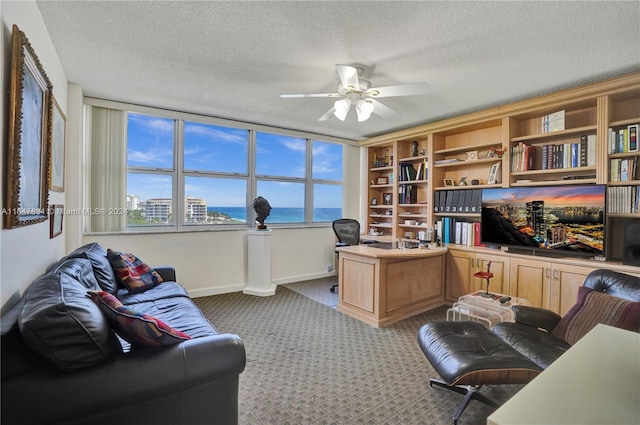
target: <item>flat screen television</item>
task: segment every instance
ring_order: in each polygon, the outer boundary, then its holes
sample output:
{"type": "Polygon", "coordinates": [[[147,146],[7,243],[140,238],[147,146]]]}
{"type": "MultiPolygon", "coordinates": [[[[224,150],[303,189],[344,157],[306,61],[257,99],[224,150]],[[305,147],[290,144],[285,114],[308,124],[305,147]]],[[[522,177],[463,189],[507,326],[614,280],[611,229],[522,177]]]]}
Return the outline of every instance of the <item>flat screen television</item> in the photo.
{"type": "Polygon", "coordinates": [[[483,189],[481,211],[481,240],[482,244],[505,246],[511,251],[553,256],[566,256],[573,255],[594,257],[605,255],[605,223],[606,185],[563,185],[556,186],[483,189]]]}

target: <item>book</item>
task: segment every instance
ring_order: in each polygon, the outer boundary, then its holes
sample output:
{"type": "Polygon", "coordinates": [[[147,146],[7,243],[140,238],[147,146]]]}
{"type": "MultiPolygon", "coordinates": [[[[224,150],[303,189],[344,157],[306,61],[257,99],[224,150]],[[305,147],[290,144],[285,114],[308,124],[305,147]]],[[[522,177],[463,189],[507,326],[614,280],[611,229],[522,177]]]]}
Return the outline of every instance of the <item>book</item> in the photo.
{"type": "Polygon", "coordinates": [[[593,166],[596,164],[597,144],[596,134],[592,134],[587,136],[587,166],[593,166]]]}
{"type": "Polygon", "coordinates": [[[628,151],[631,152],[637,152],[638,150],[638,135],[639,127],[638,123],[633,125],[629,125],[628,128],[628,151]]]}

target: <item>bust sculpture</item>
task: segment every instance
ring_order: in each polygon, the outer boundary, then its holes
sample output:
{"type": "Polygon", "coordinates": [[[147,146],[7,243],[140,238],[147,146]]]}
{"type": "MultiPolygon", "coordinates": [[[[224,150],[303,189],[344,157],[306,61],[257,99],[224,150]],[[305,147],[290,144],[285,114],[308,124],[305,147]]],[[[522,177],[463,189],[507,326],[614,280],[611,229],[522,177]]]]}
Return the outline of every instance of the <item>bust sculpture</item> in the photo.
{"type": "Polygon", "coordinates": [[[256,214],[256,220],[259,224],[257,225],[257,229],[262,230],[268,229],[264,223],[266,219],[269,215],[272,208],[269,203],[265,198],[259,196],[252,201],[254,210],[256,214]]]}

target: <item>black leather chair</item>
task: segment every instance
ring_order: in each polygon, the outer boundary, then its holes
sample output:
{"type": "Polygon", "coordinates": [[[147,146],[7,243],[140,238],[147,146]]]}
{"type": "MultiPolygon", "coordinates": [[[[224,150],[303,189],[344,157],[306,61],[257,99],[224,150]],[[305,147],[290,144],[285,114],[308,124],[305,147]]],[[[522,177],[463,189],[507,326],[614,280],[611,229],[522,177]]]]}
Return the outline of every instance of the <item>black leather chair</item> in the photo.
{"type": "MultiPolygon", "coordinates": [[[[354,245],[358,245],[360,242],[360,225],[358,221],[354,219],[342,218],[337,220],[333,221],[332,226],[335,234],[338,240],[335,245],[337,247],[354,245]]],[[[336,284],[330,287],[330,292],[335,292],[335,289],[340,285],[336,284]]],[[[336,260],[338,259],[338,251],[336,251],[336,260]]],[[[337,267],[338,261],[336,261],[336,265],[337,267]]]]}
{"type": "Polygon", "coordinates": [[[545,369],[571,347],[573,343],[592,328],[598,322],[640,332],[640,324],[636,303],[640,302],[640,277],[599,269],[589,273],[582,286],[588,290],[579,290],[576,304],[562,318],[552,311],[536,307],[519,305],[512,306],[516,322],[500,322],[490,330],[477,322],[465,321],[435,321],[423,325],[418,332],[418,342],[427,359],[442,379],[430,378],[430,386],[439,386],[466,396],[452,418],[455,425],[470,400],[477,400],[496,408],[500,404],[477,391],[483,386],[503,384],[525,384],[545,369]],[[561,338],[563,328],[567,335],[561,338]]]}

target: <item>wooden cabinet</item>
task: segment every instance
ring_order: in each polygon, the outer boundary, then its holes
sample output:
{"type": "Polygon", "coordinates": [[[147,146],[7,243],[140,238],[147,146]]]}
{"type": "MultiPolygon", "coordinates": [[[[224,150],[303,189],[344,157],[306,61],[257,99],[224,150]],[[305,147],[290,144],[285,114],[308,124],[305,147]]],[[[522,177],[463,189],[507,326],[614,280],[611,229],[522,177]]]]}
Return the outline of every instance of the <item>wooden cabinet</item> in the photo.
{"type": "Polygon", "coordinates": [[[532,306],[545,308],[549,308],[550,274],[551,276],[550,265],[548,261],[517,258],[510,258],[510,274],[509,295],[515,297],[527,299],[532,306]]]}
{"type": "Polygon", "coordinates": [[[477,253],[460,249],[450,248],[447,254],[445,282],[446,280],[446,299],[450,302],[456,302],[460,296],[480,290],[487,290],[486,279],[482,279],[472,276],[479,271],[486,271],[488,262],[491,261],[491,271],[494,275],[490,281],[489,292],[508,294],[509,272],[509,260],[506,256],[483,253],[477,253]]]}
{"type": "Polygon", "coordinates": [[[589,267],[582,265],[577,266],[560,263],[551,263],[549,298],[549,309],[563,316],[576,303],[578,288],[583,284],[586,277],[590,272],[596,269],[596,267],[589,267]]]}
{"type": "Polygon", "coordinates": [[[577,298],[578,287],[582,285],[587,275],[596,268],[583,265],[573,265],[551,261],[516,258],[510,258],[510,295],[528,299],[532,306],[546,308],[563,316],[575,303],[577,298]]]}
{"type": "Polygon", "coordinates": [[[452,249],[447,252],[446,261],[445,281],[446,285],[446,300],[450,302],[456,302],[460,296],[470,293],[472,289],[473,272],[475,274],[475,253],[467,251],[452,249]]]}

